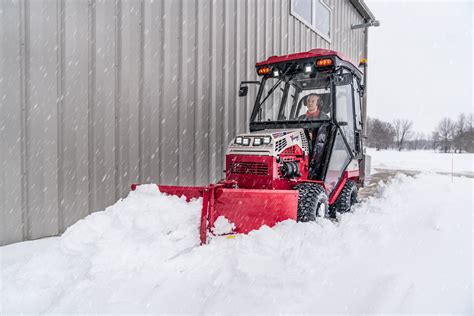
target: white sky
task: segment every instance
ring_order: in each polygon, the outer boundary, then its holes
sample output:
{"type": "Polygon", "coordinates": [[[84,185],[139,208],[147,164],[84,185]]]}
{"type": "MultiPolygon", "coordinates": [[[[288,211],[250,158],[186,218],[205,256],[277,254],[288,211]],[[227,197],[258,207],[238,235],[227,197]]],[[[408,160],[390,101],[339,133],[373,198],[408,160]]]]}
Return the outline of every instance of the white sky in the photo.
{"type": "Polygon", "coordinates": [[[473,113],[472,89],[474,91],[473,76],[473,29],[474,1],[398,1],[366,0],[367,5],[381,23],[381,27],[371,27],[369,33],[369,44],[368,115],[392,122],[395,118],[407,118],[414,121],[414,130],[422,132],[431,132],[443,117],[456,118],[461,112],[473,113]]]}

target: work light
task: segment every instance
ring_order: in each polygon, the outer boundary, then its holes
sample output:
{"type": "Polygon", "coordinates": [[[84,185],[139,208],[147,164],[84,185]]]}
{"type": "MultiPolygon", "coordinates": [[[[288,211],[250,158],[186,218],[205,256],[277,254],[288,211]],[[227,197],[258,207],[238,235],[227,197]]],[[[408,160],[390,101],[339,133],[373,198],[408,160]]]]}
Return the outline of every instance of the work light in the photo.
{"type": "Polygon", "coordinates": [[[271,69],[268,67],[262,67],[257,70],[258,75],[265,75],[270,73],[271,69]]]}
{"type": "Polygon", "coordinates": [[[242,145],[247,146],[251,145],[250,144],[250,138],[243,138],[242,143],[242,145]]]}
{"type": "Polygon", "coordinates": [[[239,136],[235,138],[235,144],[237,144],[241,145],[242,143],[242,139],[244,139],[240,136],[239,136]]]}
{"type": "Polygon", "coordinates": [[[312,71],[312,65],[310,64],[306,64],[304,67],[304,72],[307,73],[311,73],[312,71]]]}
{"type": "Polygon", "coordinates": [[[271,142],[271,137],[269,136],[265,136],[263,139],[263,144],[270,144],[271,142]]]}
{"type": "Polygon", "coordinates": [[[262,145],[262,138],[254,138],[253,146],[254,144],[254,146],[258,146],[262,145]]]}
{"type": "Polygon", "coordinates": [[[317,67],[323,67],[332,66],[333,64],[333,63],[332,59],[328,58],[323,58],[325,59],[318,59],[316,63],[317,67]]]}

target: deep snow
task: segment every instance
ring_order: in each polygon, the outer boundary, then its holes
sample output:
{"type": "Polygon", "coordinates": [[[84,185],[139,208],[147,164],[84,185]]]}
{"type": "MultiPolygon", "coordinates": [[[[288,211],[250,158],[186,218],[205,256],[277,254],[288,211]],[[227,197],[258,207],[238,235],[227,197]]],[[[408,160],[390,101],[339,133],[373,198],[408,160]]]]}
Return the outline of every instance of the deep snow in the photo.
{"type": "Polygon", "coordinates": [[[72,312],[100,313],[147,312],[229,313],[248,312],[258,313],[291,312],[456,312],[472,314],[473,307],[472,284],[473,179],[455,177],[453,183],[449,176],[423,174],[415,177],[398,176],[388,185],[380,184],[379,194],[361,203],[353,213],[343,214],[338,222],[321,219],[314,223],[283,222],[273,229],[267,227],[232,239],[222,237],[214,238],[210,244],[200,248],[198,232],[200,201],[188,203],[181,199],[162,195],[154,186],[144,186],[104,211],[93,214],[69,228],[63,236],[1,247],[0,314],[19,312],[67,313],[72,312]]]}

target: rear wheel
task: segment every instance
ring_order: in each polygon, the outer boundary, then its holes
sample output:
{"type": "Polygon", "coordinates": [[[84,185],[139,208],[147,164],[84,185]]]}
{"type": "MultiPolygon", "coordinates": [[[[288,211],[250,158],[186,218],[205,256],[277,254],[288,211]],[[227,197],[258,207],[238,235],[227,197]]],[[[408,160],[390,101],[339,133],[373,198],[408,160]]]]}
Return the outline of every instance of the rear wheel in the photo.
{"type": "Polygon", "coordinates": [[[297,221],[303,222],[314,221],[318,217],[327,217],[329,213],[328,206],[328,198],[324,189],[321,185],[313,183],[300,183],[295,188],[299,193],[298,202],[297,221]]]}
{"type": "Polygon", "coordinates": [[[334,204],[331,208],[332,208],[334,212],[344,213],[350,211],[353,205],[357,203],[358,188],[355,182],[351,180],[347,180],[339,196],[334,204]]]}

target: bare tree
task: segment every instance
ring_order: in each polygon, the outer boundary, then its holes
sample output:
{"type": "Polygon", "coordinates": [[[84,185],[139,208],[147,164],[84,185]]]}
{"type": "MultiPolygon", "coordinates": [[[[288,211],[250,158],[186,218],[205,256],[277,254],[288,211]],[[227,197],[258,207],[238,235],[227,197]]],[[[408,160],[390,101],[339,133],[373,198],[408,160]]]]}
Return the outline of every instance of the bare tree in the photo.
{"type": "Polygon", "coordinates": [[[368,118],[368,141],[369,145],[374,147],[378,150],[382,149],[386,149],[392,144],[394,135],[393,128],[391,124],[387,122],[382,121],[378,119],[374,119],[368,118]]]}
{"type": "Polygon", "coordinates": [[[473,132],[474,132],[473,126],[474,120],[472,112],[468,117],[467,120],[467,130],[472,133],[473,132]]]}
{"type": "Polygon", "coordinates": [[[409,120],[402,119],[398,119],[394,121],[393,126],[395,134],[395,140],[397,148],[400,152],[402,150],[404,145],[406,141],[410,139],[412,134],[412,128],[413,122],[409,120]]]}
{"type": "Polygon", "coordinates": [[[452,119],[448,118],[443,118],[440,122],[435,132],[438,136],[439,138],[438,142],[439,146],[445,153],[450,151],[453,144],[453,141],[455,133],[455,124],[452,119]]]}
{"type": "Polygon", "coordinates": [[[424,144],[426,141],[424,136],[423,133],[417,132],[419,133],[413,133],[413,136],[411,141],[407,141],[406,143],[409,150],[417,150],[424,146],[424,144]]]}
{"type": "Polygon", "coordinates": [[[440,135],[438,131],[436,129],[432,134],[431,141],[433,151],[440,147],[440,135]]]}
{"type": "Polygon", "coordinates": [[[455,122],[453,139],[453,143],[455,152],[457,152],[461,153],[466,146],[465,141],[466,143],[466,141],[467,119],[465,114],[460,114],[458,117],[457,121],[455,122]]]}
{"type": "Polygon", "coordinates": [[[474,153],[474,134],[473,119],[473,115],[472,113],[467,117],[466,124],[465,140],[464,143],[465,145],[464,150],[470,153],[474,153]]]}

